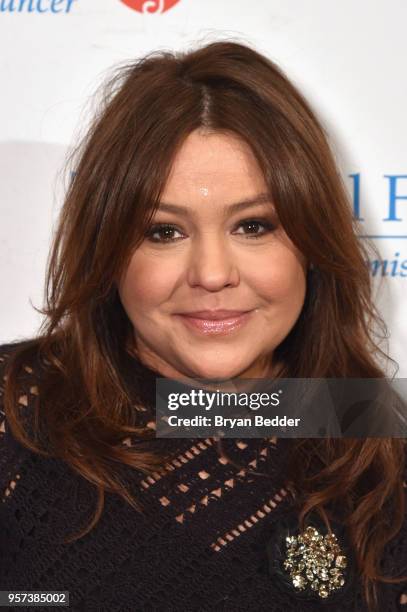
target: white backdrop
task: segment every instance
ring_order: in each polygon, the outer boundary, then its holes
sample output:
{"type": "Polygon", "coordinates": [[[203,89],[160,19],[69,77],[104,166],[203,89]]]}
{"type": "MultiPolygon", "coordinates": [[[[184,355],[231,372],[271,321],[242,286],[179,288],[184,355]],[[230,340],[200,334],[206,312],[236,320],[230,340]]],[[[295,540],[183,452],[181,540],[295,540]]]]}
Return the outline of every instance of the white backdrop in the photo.
{"type": "Polygon", "coordinates": [[[54,224],[62,201],[63,189],[59,174],[67,151],[82,130],[88,116],[90,97],[113,64],[137,57],[153,49],[181,50],[218,39],[230,39],[251,44],[279,64],[306,95],[328,129],[339,166],[359,213],[363,234],[373,238],[387,266],[376,270],[372,261],[371,268],[376,290],[376,302],[388,326],[390,334],[389,351],[400,367],[397,376],[407,377],[406,289],[407,277],[407,122],[406,118],[407,4],[404,0],[368,0],[332,2],[319,0],[0,0],[0,220],[0,282],[2,298],[0,304],[0,343],[29,336],[37,331],[41,319],[30,304],[42,307],[45,265],[54,224]]]}

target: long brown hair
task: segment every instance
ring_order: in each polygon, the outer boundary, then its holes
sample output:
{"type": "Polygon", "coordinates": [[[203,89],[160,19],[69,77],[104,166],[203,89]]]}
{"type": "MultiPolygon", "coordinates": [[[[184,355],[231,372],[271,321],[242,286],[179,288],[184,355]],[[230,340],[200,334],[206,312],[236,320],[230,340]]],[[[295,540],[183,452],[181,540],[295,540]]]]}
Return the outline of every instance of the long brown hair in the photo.
{"type": "MultiPolygon", "coordinates": [[[[360,241],[347,191],[339,175],[324,127],[304,98],[279,67],[252,48],[235,42],[216,42],[185,53],[156,52],[119,68],[103,87],[104,100],[86,136],[69,161],[73,172],[54,239],[47,270],[45,318],[37,337],[24,342],[10,359],[5,394],[6,417],[16,438],[34,452],[57,455],[98,488],[98,503],[94,518],[82,535],[96,525],[103,508],[105,491],[116,492],[136,508],[140,507],[116,474],[115,463],[125,464],[146,473],[162,469],[164,458],[151,451],[126,448],[118,444],[131,433],[148,438],[150,433],[138,426],[125,373],[131,366],[133,379],[137,380],[138,366],[134,357],[129,366],[128,343],[131,325],[118,297],[117,283],[131,256],[146,234],[177,151],[189,133],[196,129],[234,133],[249,144],[262,170],[279,217],[288,236],[315,268],[308,273],[305,302],[298,321],[273,355],[283,366],[281,377],[343,377],[380,378],[386,375],[378,360],[388,358],[379,341],[388,331],[373,303],[371,281],[367,264],[369,244],[360,241]],[[17,405],[19,370],[33,356],[42,355],[43,370],[35,410],[35,431],[43,422],[47,444],[29,436],[17,405]]],[[[403,482],[405,447],[403,439],[384,438],[346,439],[296,439],[288,472],[289,480],[303,501],[302,518],[313,508],[323,512],[326,505],[339,500],[346,511],[349,533],[363,578],[366,598],[371,606],[376,598],[376,581],[402,581],[378,574],[378,564],[385,545],[400,530],[405,512],[403,482]],[[316,474],[306,472],[310,457],[318,457],[322,465],[316,474]]]]}

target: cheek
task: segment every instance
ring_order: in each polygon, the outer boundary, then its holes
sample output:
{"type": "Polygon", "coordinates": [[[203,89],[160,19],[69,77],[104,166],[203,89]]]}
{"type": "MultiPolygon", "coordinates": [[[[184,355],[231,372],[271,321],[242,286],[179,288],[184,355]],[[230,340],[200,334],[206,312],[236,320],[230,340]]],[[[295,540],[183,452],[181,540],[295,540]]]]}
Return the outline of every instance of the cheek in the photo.
{"type": "Polygon", "coordinates": [[[178,270],[168,265],[160,258],[150,258],[145,256],[141,253],[137,253],[132,259],[120,285],[120,295],[124,306],[127,310],[147,312],[149,308],[152,308],[166,301],[170,298],[172,292],[178,275],[178,270]]]}
{"type": "Polygon", "coordinates": [[[294,309],[302,305],[305,295],[306,281],[303,267],[299,259],[289,251],[279,255],[275,254],[261,265],[253,267],[251,274],[252,281],[256,288],[259,295],[266,301],[276,305],[280,303],[289,308],[294,309]]]}

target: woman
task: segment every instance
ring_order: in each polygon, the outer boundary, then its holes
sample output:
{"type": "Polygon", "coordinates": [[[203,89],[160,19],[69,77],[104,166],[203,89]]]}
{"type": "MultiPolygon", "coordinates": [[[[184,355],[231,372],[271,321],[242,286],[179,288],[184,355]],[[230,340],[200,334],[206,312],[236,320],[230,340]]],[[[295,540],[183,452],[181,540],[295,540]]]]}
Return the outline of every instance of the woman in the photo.
{"type": "Polygon", "coordinates": [[[73,173],[49,260],[46,316],[38,337],[2,347],[5,412],[1,475],[3,488],[0,585],[2,590],[69,591],[72,610],[402,610],[406,585],[407,532],[405,507],[406,441],[400,438],[263,439],[165,439],[154,436],[155,377],[176,379],[305,378],[384,378],[378,359],[385,356],[375,341],[375,326],[383,324],[372,302],[365,248],[357,238],[349,203],[322,126],[306,101],[276,65],[244,44],[217,42],[184,54],[154,53],[121,69],[105,88],[105,103],[73,160],[73,173]]]}

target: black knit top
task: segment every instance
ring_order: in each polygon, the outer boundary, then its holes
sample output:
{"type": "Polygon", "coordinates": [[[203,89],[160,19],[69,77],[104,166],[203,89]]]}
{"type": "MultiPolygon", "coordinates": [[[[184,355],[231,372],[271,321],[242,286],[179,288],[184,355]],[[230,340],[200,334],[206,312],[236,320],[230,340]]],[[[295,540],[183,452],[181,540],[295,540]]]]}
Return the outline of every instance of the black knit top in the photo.
{"type": "MultiPolygon", "coordinates": [[[[91,612],[173,611],[292,611],[363,612],[367,610],[362,597],[362,587],[344,533],[334,530],[348,556],[344,585],[324,597],[316,589],[294,587],[284,567],[287,556],[286,536],[296,536],[292,494],[284,488],[284,468],[292,443],[290,439],[225,439],[221,442],[229,460],[221,456],[215,439],[165,439],[174,456],[166,465],[166,473],[148,476],[133,469],[126,479],[134,496],[141,501],[143,512],[138,512],[117,495],[106,493],[104,510],[98,524],[85,536],[67,545],[63,539],[86,526],[95,511],[96,488],[57,458],[45,458],[21,446],[13,437],[4,416],[2,405],[4,367],[11,352],[8,344],[0,348],[0,408],[1,428],[0,451],[0,591],[69,591],[70,610],[91,612]]],[[[407,520],[401,531],[386,547],[381,566],[383,573],[394,575],[407,573],[407,520]]],[[[380,612],[407,610],[406,582],[393,585],[379,584],[380,612]]],[[[38,392],[35,364],[26,364],[19,402],[28,408],[38,392]]],[[[39,605],[38,610],[50,609],[39,605]]]]}

